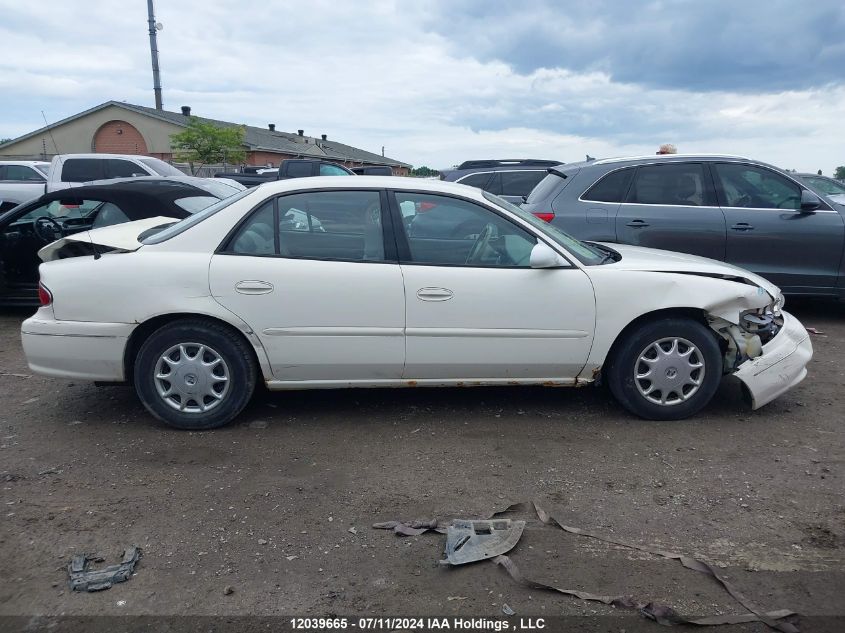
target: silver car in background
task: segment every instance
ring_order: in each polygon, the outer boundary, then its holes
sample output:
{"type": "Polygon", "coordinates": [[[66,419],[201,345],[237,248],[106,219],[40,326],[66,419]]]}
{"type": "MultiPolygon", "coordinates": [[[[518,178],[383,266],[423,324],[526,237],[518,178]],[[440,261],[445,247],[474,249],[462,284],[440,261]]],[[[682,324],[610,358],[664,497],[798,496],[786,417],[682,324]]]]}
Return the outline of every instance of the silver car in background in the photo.
{"type": "Polygon", "coordinates": [[[845,297],[842,272],[845,243],[845,208],[826,195],[818,195],[795,175],[761,162],[734,156],[708,155],[653,155],[566,164],[549,168],[547,177],[530,193],[523,208],[580,239],[643,246],[699,255],[733,264],[759,274],[780,287],[787,294],[845,297]]]}

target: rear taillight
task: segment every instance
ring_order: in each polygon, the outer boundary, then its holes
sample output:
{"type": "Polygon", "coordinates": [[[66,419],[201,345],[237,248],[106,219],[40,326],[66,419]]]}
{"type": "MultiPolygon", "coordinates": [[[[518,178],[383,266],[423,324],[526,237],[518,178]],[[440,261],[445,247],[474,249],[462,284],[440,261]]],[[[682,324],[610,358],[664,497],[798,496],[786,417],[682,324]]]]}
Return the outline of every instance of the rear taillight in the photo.
{"type": "Polygon", "coordinates": [[[551,222],[555,218],[555,214],[552,212],[534,212],[533,214],[537,217],[546,222],[551,222]]]}
{"type": "Polygon", "coordinates": [[[53,298],[51,292],[43,284],[39,282],[38,289],[38,293],[40,304],[43,307],[48,306],[52,304],[53,298]]]}
{"type": "Polygon", "coordinates": [[[428,211],[436,207],[437,203],[427,201],[423,201],[418,203],[417,209],[417,213],[423,213],[428,211]]]}

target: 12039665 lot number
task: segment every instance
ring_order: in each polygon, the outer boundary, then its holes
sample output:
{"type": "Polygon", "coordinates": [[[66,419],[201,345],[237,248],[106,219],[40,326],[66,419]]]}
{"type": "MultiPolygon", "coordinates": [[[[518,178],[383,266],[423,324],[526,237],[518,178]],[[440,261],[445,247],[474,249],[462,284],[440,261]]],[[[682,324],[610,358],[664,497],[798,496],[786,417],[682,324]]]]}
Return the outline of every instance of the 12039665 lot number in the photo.
{"type": "Polygon", "coordinates": [[[407,617],[365,617],[354,619],[336,617],[334,618],[291,618],[290,625],[293,630],[314,630],[318,631],[342,629],[377,630],[417,630],[424,631],[447,630],[482,631],[531,630],[545,629],[545,620],[541,618],[520,618],[517,624],[504,619],[492,618],[436,617],[421,618],[407,617]]]}

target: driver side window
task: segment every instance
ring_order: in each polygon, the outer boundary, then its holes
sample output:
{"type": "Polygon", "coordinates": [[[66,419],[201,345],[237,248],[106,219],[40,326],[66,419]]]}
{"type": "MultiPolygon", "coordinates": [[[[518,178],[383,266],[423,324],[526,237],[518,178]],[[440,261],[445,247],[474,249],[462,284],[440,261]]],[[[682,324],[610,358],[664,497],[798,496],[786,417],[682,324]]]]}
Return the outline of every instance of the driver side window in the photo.
{"type": "Polygon", "coordinates": [[[801,188],[795,183],[772,171],[748,165],[727,163],[720,163],[715,165],[717,188],[719,192],[721,205],[727,207],[777,209],[801,209],[801,188]]]}
{"type": "Polygon", "coordinates": [[[402,214],[403,226],[410,250],[410,260],[406,263],[455,266],[529,268],[531,251],[537,241],[530,233],[489,209],[477,204],[463,200],[439,195],[396,191],[395,196],[402,214]]]}

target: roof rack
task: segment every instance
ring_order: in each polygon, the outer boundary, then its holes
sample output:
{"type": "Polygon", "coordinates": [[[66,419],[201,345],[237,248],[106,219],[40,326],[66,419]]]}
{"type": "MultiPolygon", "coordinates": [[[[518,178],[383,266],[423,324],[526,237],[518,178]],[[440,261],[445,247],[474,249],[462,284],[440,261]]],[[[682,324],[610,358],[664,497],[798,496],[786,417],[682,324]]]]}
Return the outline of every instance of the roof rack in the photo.
{"type": "Polygon", "coordinates": [[[456,169],[469,169],[503,166],[553,166],[561,164],[561,161],[537,159],[493,159],[491,160],[474,160],[466,161],[460,164],[456,169]]]}

